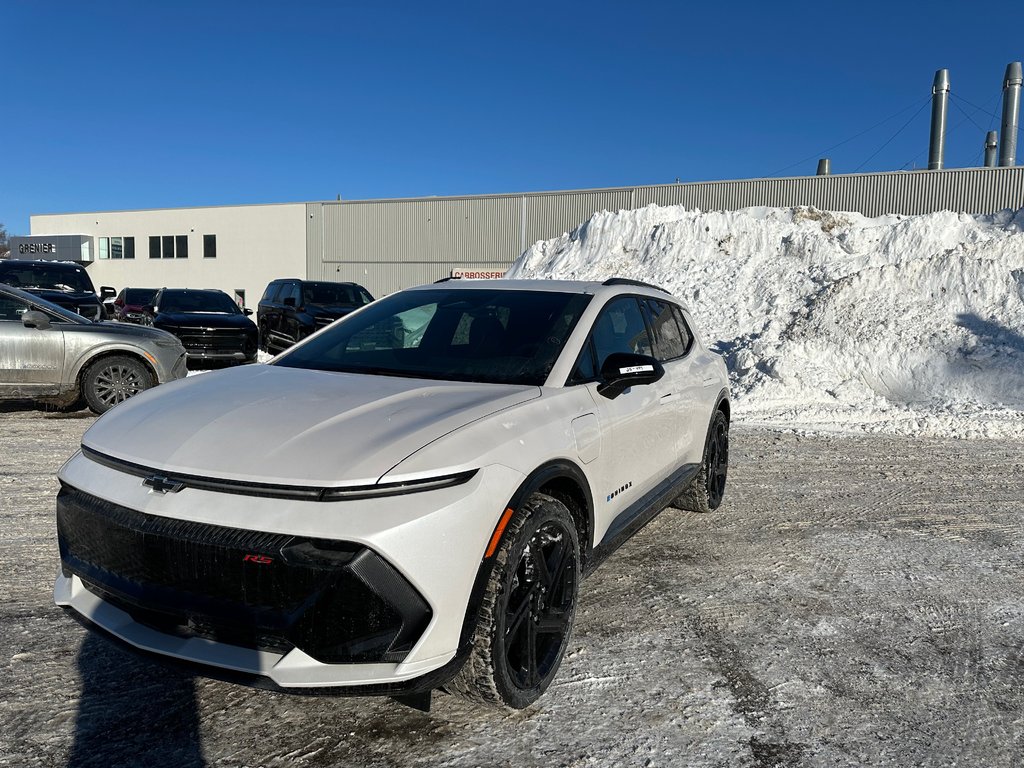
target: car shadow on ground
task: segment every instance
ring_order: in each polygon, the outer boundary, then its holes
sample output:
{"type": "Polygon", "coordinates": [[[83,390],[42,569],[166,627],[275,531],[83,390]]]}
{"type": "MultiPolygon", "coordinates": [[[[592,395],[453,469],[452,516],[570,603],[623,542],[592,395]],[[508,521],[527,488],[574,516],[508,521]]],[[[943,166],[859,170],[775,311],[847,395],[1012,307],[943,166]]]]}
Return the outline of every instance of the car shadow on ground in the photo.
{"type": "Polygon", "coordinates": [[[34,412],[46,418],[62,419],[87,418],[92,418],[96,415],[84,405],[66,406],[64,407],[32,400],[13,399],[11,400],[0,400],[0,413],[34,412]]]}
{"type": "Polygon", "coordinates": [[[140,657],[89,631],[85,636],[79,650],[78,663],[82,687],[75,729],[74,742],[67,763],[68,768],[112,768],[116,766],[173,765],[177,768],[206,768],[200,739],[199,718],[194,680],[191,674],[140,657]]]}

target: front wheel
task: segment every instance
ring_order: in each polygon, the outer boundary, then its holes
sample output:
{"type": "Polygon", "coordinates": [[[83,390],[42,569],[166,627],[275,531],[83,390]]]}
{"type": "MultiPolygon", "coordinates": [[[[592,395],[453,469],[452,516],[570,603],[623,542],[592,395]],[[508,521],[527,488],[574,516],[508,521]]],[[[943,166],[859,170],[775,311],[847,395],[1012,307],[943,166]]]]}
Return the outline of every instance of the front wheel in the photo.
{"type": "Polygon", "coordinates": [[[99,360],[89,365],[82,378],[82,391],[89,408],[100,415],[117,404],[155,385],[153,374],[140,362],[127,356],[111,356],[99,360]]]}
{"type": "Polygon", "coordinates": [[[713,511],[719,507],[723,499],[727,476],[729,441],[729,423],[722,411],[716,411],[707,438],[702,463],[697,475],[683,492],[673,503],[674,507],[685,510],[702,513],[713,511]]]}
{"type": "Polygon", "coordinates": [[[567,646],[575,613],[580,575],[578,535],[571,515],[562,502],[543,494],[534,494],[516,514],[505,531],[497,552],[481,609],[470,656],[457,676],[446,688],[493,706],[522,710],[540,697],[554,678],[567,646]]]}

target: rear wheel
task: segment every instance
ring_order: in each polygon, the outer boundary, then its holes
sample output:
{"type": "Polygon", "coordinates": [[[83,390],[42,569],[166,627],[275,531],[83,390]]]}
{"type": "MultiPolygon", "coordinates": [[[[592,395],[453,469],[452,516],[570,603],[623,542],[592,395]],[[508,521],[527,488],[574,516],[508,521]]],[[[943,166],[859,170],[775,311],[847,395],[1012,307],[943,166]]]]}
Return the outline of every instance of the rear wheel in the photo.
{"type": "Polygon", "coordinates": [[[150,371],[139,361],[126,356],[112,356],[103,358],[91,364],[82,376],[82,391],[89,408],[98,414],[103,413],[119,403],[155,385],[154,378],[150,371]]]}
{"type": "Polygon", "coordinates": [[[728,464],[728,421],[722,411],[716,411],[707,438],[702,464],[697,475],[683,493],[675,499],[672,505],[680,509],[703,513],[712,511],[720,507],[724,494],[728,464]]]}
{"type": "Polygon", "coordinates": [[[568,643],[575,611],[580,577],[578,536],[571,515],[562,502],[543,494],[534,494],[516,514],[503,535],[487,587],[473,642],[473,650],[459,674],[446,688],[451,691],[494,706],[521,709],[536,701],[555,677],[568,643]]]}

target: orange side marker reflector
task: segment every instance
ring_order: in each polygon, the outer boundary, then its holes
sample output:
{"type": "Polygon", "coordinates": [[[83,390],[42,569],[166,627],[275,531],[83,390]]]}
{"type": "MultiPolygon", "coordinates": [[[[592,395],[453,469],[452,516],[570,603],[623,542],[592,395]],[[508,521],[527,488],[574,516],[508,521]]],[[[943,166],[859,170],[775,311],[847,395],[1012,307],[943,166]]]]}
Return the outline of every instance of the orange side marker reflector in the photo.
{"type": "Polygon", "coordinates": [[[496,550],[503,532],[514,513],[513,509],[509,506],[505,511],[498,523],[485,553],[485,559],[492,557],[496,550]]]}

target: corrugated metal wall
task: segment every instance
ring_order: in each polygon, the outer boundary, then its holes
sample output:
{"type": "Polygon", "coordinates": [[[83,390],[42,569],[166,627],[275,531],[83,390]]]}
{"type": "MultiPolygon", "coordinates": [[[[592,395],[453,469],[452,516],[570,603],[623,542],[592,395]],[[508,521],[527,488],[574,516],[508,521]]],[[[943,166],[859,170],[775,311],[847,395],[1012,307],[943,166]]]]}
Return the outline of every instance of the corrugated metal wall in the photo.
{"type": "Polygon", "coordinates": [[[505,195],[307,203],[307,274],[310,279],[356,280],[378,295],[447,277],[453,268],[506,269],[523,250],[535,242],[571,231],[597,211],[638,208],[651,204],[682,205],[703,210],[732,210],[753,206],[814,206],[824,210],[855,211],[871,217],[887,213],[918,214],[947,209],[977,214],[1024,206],[1024,167],[944,170],[742,180],[505,195]]]}

